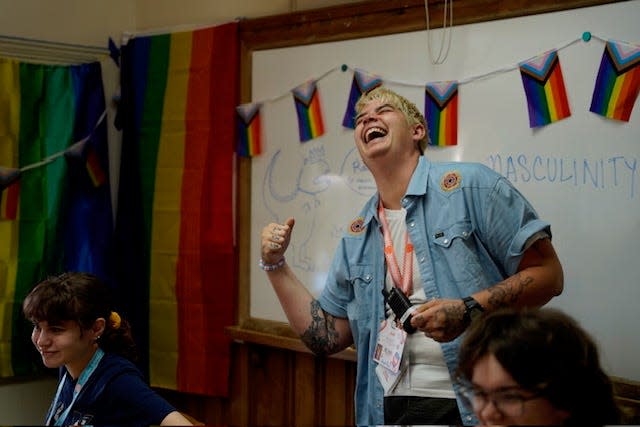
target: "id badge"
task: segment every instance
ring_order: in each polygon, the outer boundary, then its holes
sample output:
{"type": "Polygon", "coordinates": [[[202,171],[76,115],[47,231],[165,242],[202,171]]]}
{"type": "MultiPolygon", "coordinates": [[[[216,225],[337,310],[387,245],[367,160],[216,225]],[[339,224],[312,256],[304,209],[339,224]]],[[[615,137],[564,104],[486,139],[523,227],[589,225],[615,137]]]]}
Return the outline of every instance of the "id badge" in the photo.
{"type": "Polygon", "coordinates": [[[373,360],[396,375],[399,371],[403,352],[407,334],[404,330],[396,326],[395,319],[382,320],[380,327],[373,360]]]}

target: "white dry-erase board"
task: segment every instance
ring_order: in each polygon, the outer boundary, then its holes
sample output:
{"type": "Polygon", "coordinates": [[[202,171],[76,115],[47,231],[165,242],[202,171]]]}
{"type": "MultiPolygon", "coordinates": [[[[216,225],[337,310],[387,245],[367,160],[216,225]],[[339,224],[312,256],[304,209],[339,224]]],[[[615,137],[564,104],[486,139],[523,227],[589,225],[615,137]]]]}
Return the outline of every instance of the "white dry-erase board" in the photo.
{"type": "MultiPolygon", "coordinates": [[[[287,259],[297,275],[316,296],[321,290],[339,237],[374,190],[374,182],[354,150],[352,131],[341,126],[353,75],[351,69],[360,69],[382,77],[385,85],[403,94],[424,110],[424,83],[459,79],[458,146],[428,149],[426,155],[432,160],[480,161],[506,176],[533,203],[541,217],[551,222],[554,243],[565,270],[565,291],[549,304],[563,309],[578,319],[600,344],[604,364],[612,375],[640,381],[640,342],[638,308],[640,297],[640,100],[636,102],[629,122],[612,121],[588,111],[605,43],[600,38],[640,43],[640,0],[636,0],[453,27],[451,46],[444,64],[431,64],[426,31],[421,31],[256,51],[252,55],[252,102],[262,102],[263,154],[251,160],[250,317],[286,322],[286,317],[264,273],[258,268],[260,232],[264,225],[293,216],[297,221],[287,259]],[[570,118],[533,130],[529,126],[526,99],[517,63],[558,47],[558,52],[571,112],[570,118]],[[289,91],[309,79],[323,76],[318,82],[326,134],[303,144],[299,142],[295,106],[289,91]],[[588,43],[580,38],[586,30],[594,36],[588,43]],[[342,64],[349,65],[347,72],[340,69],[342,64]]],[[[437,55],[443,31],[431,30],[431,51],[437,55]]]]}

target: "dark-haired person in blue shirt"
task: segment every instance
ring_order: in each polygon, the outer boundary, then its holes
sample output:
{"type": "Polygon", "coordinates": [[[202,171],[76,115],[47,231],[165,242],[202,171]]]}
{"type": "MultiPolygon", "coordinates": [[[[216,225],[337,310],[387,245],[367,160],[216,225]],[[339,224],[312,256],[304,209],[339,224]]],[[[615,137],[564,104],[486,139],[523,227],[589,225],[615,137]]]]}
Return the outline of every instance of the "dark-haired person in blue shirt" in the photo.
{"type": "Polygon", "coordinates": [[[92,425],[109,426],[192,425],[185,417],[147,385],[140,371],[129,359],[135,358],[135,345],[131,335],[129,323],[113,310],[108,286],[94,276],[86,273],[67,273],[42,281],[33,288],[23,302],[23,311],[26,317],[33,322],[32,341],[41,355],[44,365],[49,368],[59,368],[59,381],[57,391],[45,419],[45,425],[92,425]]]}

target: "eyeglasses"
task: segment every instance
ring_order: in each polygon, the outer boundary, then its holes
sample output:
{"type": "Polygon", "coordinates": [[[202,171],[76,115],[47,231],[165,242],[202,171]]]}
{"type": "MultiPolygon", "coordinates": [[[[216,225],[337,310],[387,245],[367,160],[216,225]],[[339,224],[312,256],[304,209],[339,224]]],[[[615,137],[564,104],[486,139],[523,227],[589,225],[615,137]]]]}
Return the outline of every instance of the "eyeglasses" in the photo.
{"type": "Polygon", "coordinates": [[[481,412],[490,401],[498,411],[507,416],[517,417],[523,415],[525,402],[542,397],[543,393],[542,389],[532,391],[523,389],[518,386],[502,388],[489,392],[469,384],[463,384],[461,387],[461,395],[467,406],[473,409],[475,413],[481,412]]]}

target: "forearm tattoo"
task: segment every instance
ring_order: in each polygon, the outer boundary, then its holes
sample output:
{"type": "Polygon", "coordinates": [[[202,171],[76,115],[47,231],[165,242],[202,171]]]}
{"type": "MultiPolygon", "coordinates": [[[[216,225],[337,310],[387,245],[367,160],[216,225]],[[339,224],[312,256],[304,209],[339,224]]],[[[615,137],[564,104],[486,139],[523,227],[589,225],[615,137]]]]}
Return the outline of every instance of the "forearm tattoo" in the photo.
{"type": "Polygon", "coordinates": [[[310,305],[311,323],[307,329],[301,336],[303,342],[314,354],[321,355],[331,354],[337,351],[339,335],[335,328],[335,317],[323,311],[318,301],[314,299],[310,305]]]}
{"type": "Polygon", "coordinates": [[[496,309],[502,307],[512,306],[518,299],[525,289],[527,287],[533,283],[533,278],[519,272],[497,285],[489,289],[490,296],[488,301],[492,308],[496,309]]]}
{"type": "Polygon", "coordinates": [[[465,309],[462,307],[449,305],[445,305],[434,314],[438,324],[443,326],[441,328],[445,335],[458,334],[461,330],[461,324],[464,317],[465,309]]]}

